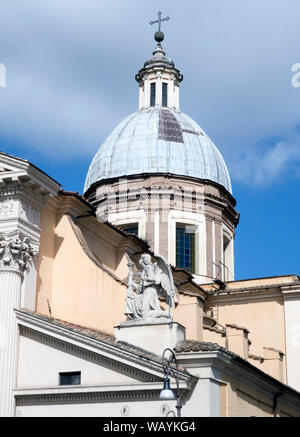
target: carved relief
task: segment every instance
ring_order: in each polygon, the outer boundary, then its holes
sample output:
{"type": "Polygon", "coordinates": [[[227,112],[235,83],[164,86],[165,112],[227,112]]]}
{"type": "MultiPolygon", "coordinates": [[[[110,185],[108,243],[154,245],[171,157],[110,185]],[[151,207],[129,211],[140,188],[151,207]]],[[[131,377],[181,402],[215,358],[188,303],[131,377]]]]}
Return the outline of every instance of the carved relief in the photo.
{"type": "Polygon", "coordinates": [[[12,200],[6,200],[0,203],[0,219],[8,217],[14,214],[15,212],[15,202],[12,200]]]}
{"type": "Polygon", "coordinates": [[[8,236],[3,233],[0,234],[0,268],[10,268],[22,272],[29,267],[31,261],[33,256],[37,255],[37,251],[30,243],[30,237],[23,235],[20,231],[16,235],[12,236],[8,236]]]}
{"type": "Polygon", "coordinates": [[[30,204],[26,202],[22,201],[20,211],[20,217],[32,224],[39,226],[40,224],[40,212],[30,204]]]}
{"type": "Polygon", "coordinates": [[[28,222],[37,226],[41,225],[40,224],[40,213],[38,209],[37,209],[29,203],[24,201],[25,200],[20,201],[16,200],[8,199],[0,203],[0,219],[3,219],[18,215],[18,211],[20,217],[28,222]]]}

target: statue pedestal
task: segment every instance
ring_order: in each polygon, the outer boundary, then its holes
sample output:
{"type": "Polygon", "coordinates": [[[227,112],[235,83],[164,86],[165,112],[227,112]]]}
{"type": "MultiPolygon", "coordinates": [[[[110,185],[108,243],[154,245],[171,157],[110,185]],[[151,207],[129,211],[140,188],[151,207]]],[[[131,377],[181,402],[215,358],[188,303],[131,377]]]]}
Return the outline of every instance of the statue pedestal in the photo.
{"type": "Polygon", "coordinates": [[[146,350],[161,356],[165,348],[170,348],[172,349],[185,339],[185,327],[174,321],[169,319],[163,319],[165,320],[149,321],[133,321],[123,322],[118,326],[114,327],[114,335],[117,341],[122,341],[146,350]]]}

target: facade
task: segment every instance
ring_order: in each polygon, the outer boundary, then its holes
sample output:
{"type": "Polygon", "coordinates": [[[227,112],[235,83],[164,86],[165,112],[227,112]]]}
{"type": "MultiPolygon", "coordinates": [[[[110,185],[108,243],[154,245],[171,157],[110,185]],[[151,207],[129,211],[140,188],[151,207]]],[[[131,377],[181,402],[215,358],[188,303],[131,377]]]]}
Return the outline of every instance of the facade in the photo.
{"type": "MultiPolygon", "coordinates": [[[[183,417],[300,416],[299,341],[297,334],[300,294],[300,279],[297,275],[234,281],[234,237],[239,218],[226,165],[219,151],[202,129],[179,109],[179,85],[184,78],[161,48],[162,36],[156,34],[157,48],[136,76],[139,88],[139,110],[125,119],[100,147],[88,171],[83,196],[76,193],[63,191],[58,183],[26,160],[0,152],[0,369],[0,416],[174,416],[175,400],[161,400],[159,396],[165,376],[161,356],[166,347],[172,348],[176,355],[183,417]],[[138,271],[141,254],[148,254],[154,261],[159,253],[171,264],[176,294],[171,322],[141,323],[137,326],[123,325],[129,266],[138,271]]],[[[166,302],[159,296],[161,308],[166,309],[166,302]]],[[[171,387],[175,387],[175,377],[171,373],[171,387]]]]}

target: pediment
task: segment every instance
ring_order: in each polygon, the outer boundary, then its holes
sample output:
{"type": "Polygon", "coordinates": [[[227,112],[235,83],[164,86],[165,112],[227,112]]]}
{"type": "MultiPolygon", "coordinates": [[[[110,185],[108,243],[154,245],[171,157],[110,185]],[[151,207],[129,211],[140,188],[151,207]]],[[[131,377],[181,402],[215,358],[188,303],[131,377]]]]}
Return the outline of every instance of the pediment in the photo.
{"type": "MultiPolygon", "coordinates": [[[[156,409],[155,416],[160,410],[159,395],[163,385],[164,373],[160,357],[129,345],[125,343],[121,345],[112,338],[101,341],[93,335],[84,335],[75,328],[66,323],[66,327],[46,316],[38,315],[25,310],[15,310],[20,331],[18,353],[17,383],[14,392],[17,408],[23,408],[30,413],[35,412],[47,404],[56,406],[58,413],[61,405],[68,406],[72,412],[75,405],[85,406],[90,416],[90,405],[101,406],[97,416],[103,412],[102,408],[104,404],[110,408],[123,408],[122,403],[128,403],[132,402],[136,405],[145,401],[155,401],[153,405],[156,409]],[[68,373],[80,372],[80,384],[73,383],[68,385],[60,384],[60,373],[68,373]]],[[[182,368],[178,374],[178,380],[181,392],[183,396],[191,390],[196,379],[182,368]]],[[[176,386],[175,376],[170,375],[171,385],[176,386]]]]}
{"type": "Polygon", "coordinates": [[[0,152],[0,174],[1,176],[6,173],[19,173],[25,174],[30,164],[29,162],[23,159],[19,158],[0,152]]]}
{"type": "Polygon", "coordinates": [[[7,173],[13,171],[13,169],[2,166],[1,168],[0,166],[0,173],[7,173]]]}
{"type": "Polygon", "coordinates": [[[28,327],[21,327],[20,332],[19,354],[18,361],[18,374],[17,387],[43,387],[47,386],[52,387],[59,385],[59,377],[61,373],[77,372],[80,374],[81,382],[80,384],[84,386],[93,386],[135,384],[143,382],[153,382],[161,379],[139,369],[95,351],[87,349],[50,335],[46,335],[28,327]]]}
{"type": "Polygon", "coordinates": [[[13,156],[0,151],[0,184],[8,184],[11,182],[16,182],[16,181],[29,184],[32,188],[36,189],[39,188],[42,192],[47,193],[51,193],[55,194],[60,189],[60,185],[49,176],[28,161],[24,159],[13,156]]]}
{"type": "Polygon", "coordinates": [[[25,181],[30,179],[27,175],[27,173],[25,169],[20,168],[1,163],[1,156],[0,158],[0,182],[3,183],[8,183],[8,182],[21,180],[25,181]]]}
{"type": "Polygon", "coordinates": [[[51,387],[57,385],[59,372],[80,371],[86,384],[139,384],[144,382],[148,383],[162,381],[163,373],[160,357],[151,356],[141,350],[135,353],[129,345],[119,345],[114,341],[100,341],[93,336],[84,336],[74,329],[70,329],[50,321],[45,317],[37,316],[21,310],[16,310],[20,331],[18,383],[18,387],[39,386],[45,386],[46,381],[51,387]],[[33,367],[37,367],[37,372],[31,373],[33,367]],[[48,376],[45,380],[45,371],[48,376]],[[43,369],[40,375],[39,369],[43,369]]]}

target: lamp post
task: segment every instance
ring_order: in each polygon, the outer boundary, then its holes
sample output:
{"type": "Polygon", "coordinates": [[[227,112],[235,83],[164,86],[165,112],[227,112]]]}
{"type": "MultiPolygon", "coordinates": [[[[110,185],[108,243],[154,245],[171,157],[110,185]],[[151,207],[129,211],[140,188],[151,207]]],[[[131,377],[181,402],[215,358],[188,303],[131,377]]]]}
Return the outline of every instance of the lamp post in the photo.
{"type": "Polygon", "coordinates": [[[160,399],[168,400],[175,399],[175,396],[173,392],[170,387],[170,376],[175,377],[176,383],[176,396],[177,402],[176,406],[177,412],[177,417],[181,417],[181,410],[182,406],[180,400],[180,396],[178,370],[178,365],[175,354],[171,349],[167,348],[163,351],[162,358],[162,362],[164,373],[164,385],[162,390],[160,393],[160,399]],[[176,366],[176,370],[170,366],[174,363],[176,366]],[[165,355],[168,351],[169,353],[168,359],[165,355]]]}

